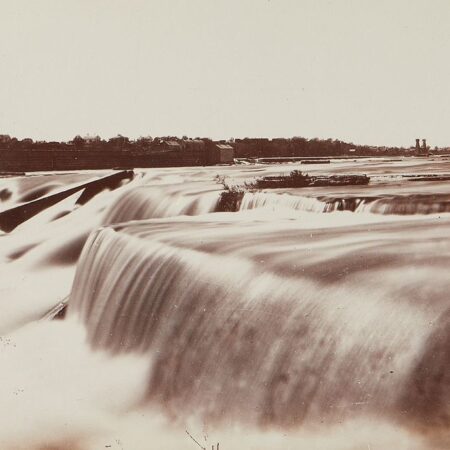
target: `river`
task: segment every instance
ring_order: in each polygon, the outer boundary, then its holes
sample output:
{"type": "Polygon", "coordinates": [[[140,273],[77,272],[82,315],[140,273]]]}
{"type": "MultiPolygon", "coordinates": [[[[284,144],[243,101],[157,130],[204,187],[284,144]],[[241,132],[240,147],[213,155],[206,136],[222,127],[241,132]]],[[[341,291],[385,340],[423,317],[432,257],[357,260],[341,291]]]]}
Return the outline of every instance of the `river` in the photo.
{"type": "MultiPolygon", "coordinates": [[[[220,449],[447,449],[450,442],[450,276],[450,158],[420,158],[332,160],[330,164],[281,164],[135,170],[135,177],[80,201],[84,188],[45,208],[9,232],[0,233],[1,292],[0,345],[2,380],[0,387],[0,449],[193,449],[220,445],[220,449]],[[224,185],[238,185],[255,177],[287,174],[294,169],[314,174],[365,174],[371,177],[369,185],[279,189],[246,193],[234,212],[220,212],[219,201],[224,185]],[[64,319],[51,320],[52,311],[64,311],[64,319]]],[[[0,212],[100,179],[108,171],[87,171],[78,173],[41,173],[0,179],[0,212]]]]}

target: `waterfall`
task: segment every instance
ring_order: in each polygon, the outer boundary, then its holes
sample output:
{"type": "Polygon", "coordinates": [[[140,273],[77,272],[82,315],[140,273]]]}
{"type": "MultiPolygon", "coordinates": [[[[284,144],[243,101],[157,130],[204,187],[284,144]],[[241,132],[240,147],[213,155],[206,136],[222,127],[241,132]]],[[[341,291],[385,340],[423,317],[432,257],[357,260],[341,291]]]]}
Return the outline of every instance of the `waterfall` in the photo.
{"type": "MultiPolygon", "coordinates": [[[[212,421],[229,420],[289,428],[304,423],[336,422],[359,414],[411,421],[427,419],[429,425],[442,423],[449,418],[447,385],[441,386],[437,380],[445,374],[449,318],[446,314],[448,307],[442,296],[426,300],[422,285],[422,272],[417,272],[416,285],[405,279],[405,291],[398,290],[402,283],[385,276],[393,271],[389,247],[378,247],[387,259],[383,262],[378,254],[370,256],[371,240],[357,245],[366,252],[368,277],[355,265],[351,276],[333,270],[336,242],[334,233],[321,242],[302,267],[303,251],[280,252],[284,245],[293,247],[307,237],[307,233],[288,236],[279,225],[280,241],[269,246],[267,237],[255,227],[246,232],[259,242],[260,253],[251,258],[221,242],[222,229],[215,229],[216,242],[192,245],[185,240],[183,231],[168,236],[170,224],[157,221],[102,229],[91,235],[81,256],[70,300],[69,315],[79,317],[86,326],[90,345],[116,353],[129,352],[148,353],[155,362],[148,386],[148,400],[161,404],[171,416],[198,415],[212,421]],[[441,317],[440,329],[447,328],[443,335],[430,326],[430,317],[441,317]],[[434,361],[428,353],[435,348],[443,355],[434,361]],[[322,274],[331,271],[328,281],[317,276],[318,263],[322,274]],[[432,370],[437,379],[428,379],[422,370],[432,370]],[[424,404],[433,405],[432,413],[424,404]],[[160,228],[162,241],[157,239],[160,228]]],[[[448,286],[446,273],[436,271],[434,288],[448,286]]],[[[394,263],[403,268],[397,276],[408,273],[409,254],[394,263]]],[[[193,221],[199,235],[207,225],[193,221]]],[[[338,259],[349,270],[348,262],[341,255],[338,259]]]]}
{"type": "MultiPolygon", "coordinates": [[[[0,234],[1,293],[0,350],[2,381],[0,385],[0,449],[163,449],[177,450],[196,446],[186,430],[204,447],[269,450],[294,448],[325,450],[371,449],[432,450],[448,448],[450,415],[450,310],[448,302],[450,249],[448,208],[450,188],[439,180],[410,182],[399,175],[417,164],[413,157],[404,163],[329,164],[330,173],[382,173],[392,171],[396,178],[381,177],[366,187],[329,187],[248,192],[216,184],[223,174],[242,182],[244,178],[290,172],[293,166],[154,169],[136,170],[133,182],[96,193],[81,191],[44,208],[9,233],[0,234]],[[62,320],[49,320],[65,305],[69,305],[62,320]]],[[[60,173],[0,179],[0,207],[2,211],[45,198],[103,177],[106,172],[60,173]]],[[[449,171],[448,162],[426,160],[416,172],[449,171]]]]}
{"type": "Polygon", "coordinates": [[[181,215],[197,215],[209,213],[214,211],[220,195],[220,187],[197,183],[192,185],[181,184],[175,185],[140,186],[134,189],[126,191],[111,207],[104,218],[105,225],[133,220],[139,220],[152,218],[178,216],[181,215]]]}
{"type": "Polygon", "coordinates": [[[349,211],[359,213],[368,213],[386,215],[420,215],[444,213],[450,212],[450,195],[446,194],[426,195],[415,195],[407,196],[397,195],[353,197],[344,197],[324,196],[310,197],[289,193],[275,193],[262,191],[264,192],[248,192],[244,194],[240,207],[240,211],[262,208],[275,210],[285,208],[293,210],[318,213],[328,213],[338,211],[349,211]]]}
{"type": "Polygon", "coordinates": [[[240,211],[261,208],[285,208],[302,211],[315,212],[325,212],[326,208],[326,204],[313,197],[298,196],[296,195],[265,192],[249,192],[245,193],[240,206],[240,211]]]}
{"type": "Polygon", "coordinates": [[[445,194],[429,195],[423,195],[401,196],[385,196],[381,198],[370,199],[363,199],[355,211],[358,212],[370,212],[375,214],[394,215],[420,215],[444,213],[450,212],[450,195],[445,194]]]}

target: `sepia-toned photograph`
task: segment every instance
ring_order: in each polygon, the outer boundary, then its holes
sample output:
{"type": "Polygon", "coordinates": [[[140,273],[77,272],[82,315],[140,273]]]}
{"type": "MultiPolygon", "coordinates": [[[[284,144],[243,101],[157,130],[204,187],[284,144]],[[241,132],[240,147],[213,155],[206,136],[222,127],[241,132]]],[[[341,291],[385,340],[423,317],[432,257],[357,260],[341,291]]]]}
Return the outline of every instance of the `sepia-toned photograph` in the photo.
{"type": "Polygon", "coordinates": [[[0,0],[0,450],[449,450],[450,443],[450,1],[439,0],[0,0]]]}

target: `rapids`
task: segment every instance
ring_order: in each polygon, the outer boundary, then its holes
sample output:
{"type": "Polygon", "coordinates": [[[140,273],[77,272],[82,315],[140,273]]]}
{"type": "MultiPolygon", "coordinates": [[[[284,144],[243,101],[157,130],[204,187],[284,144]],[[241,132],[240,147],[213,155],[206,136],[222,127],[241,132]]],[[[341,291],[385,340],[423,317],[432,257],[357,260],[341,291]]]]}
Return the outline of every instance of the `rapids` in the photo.
{"type": "MultiPolygon", "coordinates": [[[[440,159],[407,158],[397,161],[366,159],[355,161],[341,160],[307,167],[308,173],[364,173],[372,177],[369,186],[328,187],[246,192],[236,212],[220,212],[221,178],[237,184],[256,176],[286,173],[301,167],[296,164],[136,170],[133,180],[107,189],[80,203],[80,191],[45,209],[0,238],[1,278],[0,358],[4,380],[0,388],[0,449],[192,449],[220,444],[220,449],[448,449],[450,418],[450,318],[448,265],[450,261],[450,184],[428,176],[450,174],[450,162],[440,159]],[[64,320],[50,320],[47,313],[58,304],[68,304],[64,320]]],[[[84,172],[77,174],[44,174],[0,179],[1,208],[7,210],[104,176],[108,172],[84,172]]]]}

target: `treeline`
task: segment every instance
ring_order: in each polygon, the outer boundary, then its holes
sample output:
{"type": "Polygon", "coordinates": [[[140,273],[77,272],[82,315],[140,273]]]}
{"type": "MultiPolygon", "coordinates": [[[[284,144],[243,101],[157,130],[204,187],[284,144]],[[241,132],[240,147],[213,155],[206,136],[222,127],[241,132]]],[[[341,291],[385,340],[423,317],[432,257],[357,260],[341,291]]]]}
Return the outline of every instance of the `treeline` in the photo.
{"type": "Polygon", "coordinates": [[[78,135],[68,142],[44,141],[34,141],[28,138],[20,140],[6,135],[0,135],[0,150],[70,150],[87,151],[91,150],[102,151],[130,151],[140,153],[148,153],[164,151],[168,149],[181,150],[195,146],[208,146],[212,144],[227,144],[234,147],[235,158],[275,157],[307,157],[330,156],[395,156],[415,154],[414,148],[358,145],[335,139],[308,139],[301,137],[269,139],[265,138],[250,138],[213,141],[207,138],[198,138],[192,139],[185,136],[181,138],[172,136],[158,137],[141,137],[134,140],[121,135],[105,140],[98,136],[92,136],[82,137],[78,135]]]}
{"type": "Polygon", "coordinates": [[[33,150],[31,149],[44,150],[50,150],[48,149],[61,150],[67,149],[74,150],[103,150],[114,150],[151,149],[155,147],[163,141],[181,140],[177,138],[167,137],[161,138],[143,137],[133,140],[125,136],[119,135],[107,140],[103,139],[99,136],[92,136],[82,137],[78,135],[71,140],[66,142],[48,141],[34,141],[29,138],[19,140],[16,138],[12,138],[8,135],[0,135],[0,148],[13,150],[20,149],[33,150]]]}
{"type": "Polygon", "coordinates": [[[308,157],[331,156],[357,155],[366,156],[393,155],[399,155],[408,154],[411,150],[401,147],[389,147],[363,146],[338,140],[328,139],[325,140],[316,138],[308,139],[301,137],[294,137],[287,139],[282,138],[276,139],[250,139],[248,138],[235,140],[234,145],[237,157],[308,157]]]}

